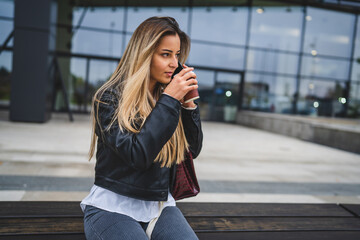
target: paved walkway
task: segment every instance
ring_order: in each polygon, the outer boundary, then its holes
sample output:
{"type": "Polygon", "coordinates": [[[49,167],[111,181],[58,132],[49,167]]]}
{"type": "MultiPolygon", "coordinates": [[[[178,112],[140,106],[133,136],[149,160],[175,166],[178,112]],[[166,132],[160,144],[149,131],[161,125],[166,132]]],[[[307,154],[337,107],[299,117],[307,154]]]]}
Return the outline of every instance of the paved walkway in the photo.
{"type": "MultiPolygon", "coordinates": [[[[301,203],[360,203],[360,155],[339,150],[263,131],[230,124],[207,122],[203,122],[204,142],[202,151],[195,164],[201,187],[201,193],[196,197],[182,201],[214,202],[278,202],[301,203]]],[[[52,120],[45,124],[23,123],[8,122],[7,113],[2,111],[0,115],[0,200],[59,200],[78,201],[86,196],[93,182],[95,160],[87,161],[87,153],[90,141],[90,123],[88,115],[75,115],[75,122],[69,122],[67,114],[53,114],[52,120]]]]}

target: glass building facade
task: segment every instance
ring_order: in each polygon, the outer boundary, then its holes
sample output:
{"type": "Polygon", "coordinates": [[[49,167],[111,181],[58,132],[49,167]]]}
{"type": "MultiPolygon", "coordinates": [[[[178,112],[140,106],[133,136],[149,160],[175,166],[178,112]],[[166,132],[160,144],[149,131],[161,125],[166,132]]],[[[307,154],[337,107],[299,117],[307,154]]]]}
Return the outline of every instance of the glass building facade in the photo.
{"type": "MultiPolygon", "coordinates": [[[[57,52],[72,110],[80,112],[90,112],[91,97],[98,87],[105,82],[115,69],[120,58],[135,28],[144,20],[152,16],[172,16],[179,22],[180,26],[191,38],[192,48],[187,64],[196,68],[199,84],[201,112],[203,120],[233,121],[238,109],[257,111],[318,116],[360,118],[360,4],[355,1],[258,1],[254,0],[222,1],[177,1],[173,4],[166,1],[79,1],[58,1],[57,42],[57,52]]],[[[0,0],[0,106],[5,109],[10,104],[13,40],[10,35],[14,27],[14,0],[0,0]]],[[[63,110],[63,101],[61,93],[56,92],[56,110],[63,110]]]]}

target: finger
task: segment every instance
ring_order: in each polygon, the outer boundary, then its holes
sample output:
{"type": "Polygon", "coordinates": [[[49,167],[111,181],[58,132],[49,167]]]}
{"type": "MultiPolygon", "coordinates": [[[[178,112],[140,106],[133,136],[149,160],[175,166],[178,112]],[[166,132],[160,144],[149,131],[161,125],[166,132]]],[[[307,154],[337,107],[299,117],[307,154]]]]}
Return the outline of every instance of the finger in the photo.
{"type": "Polygon", "coordinates": [[[195,73],[191,71],[192,72],[187,73],[185,76],[185,77],[187,80],[192,79],[190,78],[196,79],[197,77],[195,73]]]}
{"type": "Polygon", "coordinates": [[[186,83],[191,84],[197,84],[197,79],[196,78],[192,78],[188,80],[187,79],[186,83]]]}
{"type": "Polygon", "coordinates": [[[194,70],[194,68],[185,68],[178,73],[178,74],[181,78],[183,76],[189,72],[190,72],[194,70]]]}
{"type": "Polygon", "coordinates": [[[188,86],[189,91],[196,89],[198,89],[198,85],[196,84],[188,86]]]}
{"type": "Polygon", "coordinates": [[[197,79],[189,79],[189,81],[188,79],[186,83],[189,85],[197,85],[198,82],[197,79]]]}

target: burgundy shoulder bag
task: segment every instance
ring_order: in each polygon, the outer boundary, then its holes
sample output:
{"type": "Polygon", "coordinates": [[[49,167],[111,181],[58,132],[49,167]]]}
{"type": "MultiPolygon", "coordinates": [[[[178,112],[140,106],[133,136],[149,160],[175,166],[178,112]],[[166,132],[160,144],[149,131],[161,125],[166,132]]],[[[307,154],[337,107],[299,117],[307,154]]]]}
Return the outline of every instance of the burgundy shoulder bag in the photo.
{"type": "Polygon", "coordinates": [[[200,192],[200,189],[195,172],[192,155],[190,151],[188,151],[185,155],[185,160],[176,166],[176,168],[177,166],[175,179],[172,192],[172,195],[176,201],[177,200],[195,196],[200,192]]]}

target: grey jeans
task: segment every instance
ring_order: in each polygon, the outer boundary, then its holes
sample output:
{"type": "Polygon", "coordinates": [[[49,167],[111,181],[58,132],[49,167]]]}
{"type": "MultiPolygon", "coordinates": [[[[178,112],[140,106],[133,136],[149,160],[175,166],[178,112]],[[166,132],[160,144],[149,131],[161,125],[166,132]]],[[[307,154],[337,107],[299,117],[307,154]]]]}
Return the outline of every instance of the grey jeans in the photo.
{"type": "MultiPolygon", "coordinates": [[[[87,240],[107,240],[120,239],[149,240],[145,233],[148,223],[139,222],[128,216],[121,214],[107,211],[91,206],[86,206],[84,216],[84,229],[87,240]]],[[[198,239],[196,235],[184,217],[180,210],[176,207],[170,206],[172,207],[165,207],[162,212],[155,226],[150,239],[157,240],[192,240],[198,239]]]]}

